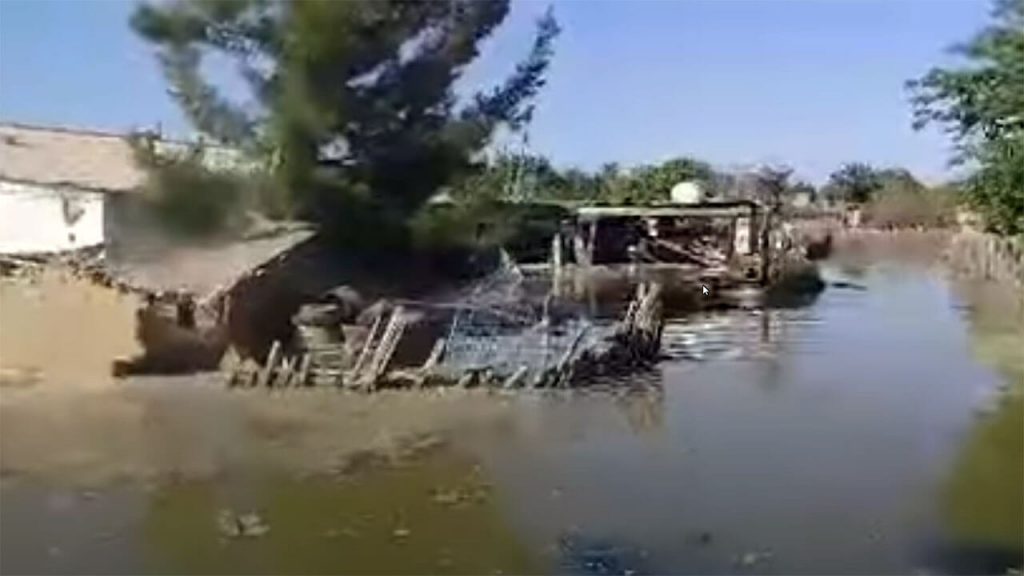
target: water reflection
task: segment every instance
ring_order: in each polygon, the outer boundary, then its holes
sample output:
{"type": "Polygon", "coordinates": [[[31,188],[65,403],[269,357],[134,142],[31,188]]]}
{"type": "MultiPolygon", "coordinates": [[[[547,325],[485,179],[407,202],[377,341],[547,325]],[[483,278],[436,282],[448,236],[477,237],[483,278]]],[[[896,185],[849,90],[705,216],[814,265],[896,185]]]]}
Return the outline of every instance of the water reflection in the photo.
{"type": "Polygon", "coordinates": [[[962,300],[972,346],[977,356],[1004,375],[1006,385],[997,393],[988,395],[980,408],[978,418],[955,461],[945,490],[944,513],[950,543],[944,553],[948,562],[958,569],[978,572],[1020,565],[1024,560],[1024,352],[1024,300],[1013,289],[989,283],[960,281],[954,287],[962,300]]]}
{"type": "Polygon", "coordinates": [[[658,387],[651,387],[639,390],[633,390],[619,396],[616,401],[616,405],[624,416],[633,434],[648,434],[663,431],[665,421],[665,400],[663,388],[658,387]]]}
{"type": "Polygon", "coordinates": [[[1024,457],[1024,398],[1016,395],[1002,401],[994,414],[983,417],[971,432],[955,463],[945,491],[944,514],[950,540],[945,559],[957,570],[978,573],[1018,566],[1024,561],[1024,457]]]}

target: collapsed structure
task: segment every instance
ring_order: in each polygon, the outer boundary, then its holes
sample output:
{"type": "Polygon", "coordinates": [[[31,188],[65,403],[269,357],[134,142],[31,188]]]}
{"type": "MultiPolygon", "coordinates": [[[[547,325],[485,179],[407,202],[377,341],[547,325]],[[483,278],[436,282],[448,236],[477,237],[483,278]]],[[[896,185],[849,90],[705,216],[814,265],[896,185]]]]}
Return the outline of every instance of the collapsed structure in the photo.
{"type": "Polygon", "coordinates": [[[623,317],[610,323],[580,317],[558,320],[550,313],[550,300],[545,300],[536,316],[514,314],[514,305],[523,314],[522,303],[508,302],[509,306],[476,306],[469,303],[454,307],[420,303],[376,310],[369,328],[358,324],[340,325],[337,304],[306,305],[295,317],[299,337],[288,346],[275,342],[262,366],[255,363],[239,365],[228,374],[228,385],[242,387],[290,387],[325,386],[366,391],[387,387],[486,386],[506,389],[568,387],[592,383],[598,378],[648,366],[658,359],[663,322],[659,285],[640,284],[623,317]],[[423,361],[411,362],[409,356],[396,363],[397,352],[407,333],[417,330],[416,325],[437,337],[423,361]],[[440,309],[447,311],[440,316],[427,317],[440,309]]]}

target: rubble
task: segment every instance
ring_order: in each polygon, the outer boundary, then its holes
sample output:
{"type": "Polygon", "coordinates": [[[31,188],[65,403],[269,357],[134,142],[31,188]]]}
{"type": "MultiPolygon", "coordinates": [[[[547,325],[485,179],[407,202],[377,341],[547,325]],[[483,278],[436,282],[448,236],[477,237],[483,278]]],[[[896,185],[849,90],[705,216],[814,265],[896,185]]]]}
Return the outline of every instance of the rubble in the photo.
{"type": "Polygon", "coordinates": [[[563,388],[581,385],[596,376],[636,369],[653,363],[659,355],[662,328],[661,286],[641,284],[621,320],[608,326],[577,318],[554,324],[548,314],[533,323],[515,329],[503,325],[491,326],[492,334],[477,334],[478,329],[456,313],[442,336],[438,337],[425,360],[419,366],[394,366],[392,360],[407,327],[416,313],[401,305],[392,307],[378,306],[379,313],[357,348],[344,339],[354,327],[333,323],[340,317],[332,304],[317,304],[303,307],[295,317],[299,338],[285,355],[285,345],[275,341],[264,365],[254,372],[252,366],[238,365],[227,378],[229,387],[283,387],[326,386],[365,391],[387,388],[455,387],[488,387],[502,389],[535,388],[563,388]],[[480,346],[498,345],[506,351],[503,357],[480,346]]]}

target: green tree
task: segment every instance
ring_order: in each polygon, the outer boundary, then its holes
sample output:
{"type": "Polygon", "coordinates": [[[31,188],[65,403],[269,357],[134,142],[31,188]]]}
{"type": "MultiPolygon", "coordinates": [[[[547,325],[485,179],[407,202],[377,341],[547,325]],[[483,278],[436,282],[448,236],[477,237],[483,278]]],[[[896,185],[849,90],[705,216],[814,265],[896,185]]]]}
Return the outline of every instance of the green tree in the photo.
{"type": "Polygon", "coordinates": [[[863,203],[869,200],[873,194],[882,188],[883,181],[878,170],[868,164],[857,162],[851,162],[843,165],[829,176],[828,187],[830,193],[848,202],[863,203]]]}
{"type": "Polygon", "coordinates": [[[794,170],[787,166],[764,166],[755,174],[756,194],[758,200],[770,206],[779,206],[791,189],[790,178],[794,170]]]}
{"type": "Polygon", "coordinates": [[[548,182],[548,186],[543,191],[543,196],[550,199],[565,200],[588,200],[594,198],[598,190],[598,186],[596,177],[578,168],[572,167],[558,173],[556,177],[548,182]]]}
{"type": "Polygon", "coordinates": [[[919,192],[925,190],[926,186],[919,181],[910,171],[904,168],[886,168],[878,171],[878,178],[881,186],[880,191],[888,189],[900,189],[915,192],[919,192]]]}
{"type": "Polygon", "coordinates": [[[712,181],[714,172],[711,166],[703,161],[686,157],[682,157],[669,160],[661,164],[639,166],[620,176],[616,186],[609,191],[610,195],[604,200],[619,204],[639,204],[665,202],[669,200],[672,187],[680,182],[687,181],[696,181],[706,185],[712,181]]]}
{"type": "Polygon", "coordinates": [[[799,180],[789,185],[788,194],[794,197],[798,195],[806,194],[808,199],[809,203],[813,204],[817,202],[818,192],[816,188],[808,182],[803,180],[799,180]]]}
{"type": "Polygon", "coordinates": [[[395,0],[305,0],[297,3],[271,0],[179,0],[168,3],[139,5],[131,20],[134,30],[153,45],[175,98],[194,127],[214,141],[235,146],[263,158],[286,193],[294,214],[323,223],[328,231],[355,233],[356,238],[382,237],[382,226],[403,236],[406,222],[433,193],[473,171],[474,160],[498,128],[521,129],[532,116],[531,101],[542,86],[559,28],[550,11],[540,20],[530,53],[504,82],[459,104],[451,87],[478,54],[479,46],[508,15],[509,0],[426,2],[395,0]],[[234,61],[245,80],[250,98],[244,103],[231,102],[205,72],[204,61],[213,54],[234,61]]]}
{"type": "Polygon", "coordinates": [[[1024,0],[997,0],[993,14],[993,22],[965,44],[953,48],[964,61],[959,67],[934,68],[922,77],[909,82],[915,114],[914,126],[918,129],[933,122],[944,126],[958,144],[959,152],[956,161],[973,163],[977,168],[965,184],[968,200],[980,210],[993,230],[1008,234],[1024,232],[1024,0]]]}

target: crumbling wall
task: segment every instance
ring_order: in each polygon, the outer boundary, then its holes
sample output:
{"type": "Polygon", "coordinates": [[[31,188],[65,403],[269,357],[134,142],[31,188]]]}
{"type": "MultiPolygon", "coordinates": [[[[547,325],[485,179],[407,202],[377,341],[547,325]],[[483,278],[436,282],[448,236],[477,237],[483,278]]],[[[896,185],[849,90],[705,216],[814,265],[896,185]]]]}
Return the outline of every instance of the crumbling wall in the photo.
{"type": "Polygon", "coordinates": [[[69,188],[24,184],[0,181],[0,254],[50,253],[80,249],[84,247],[95,246],[104,243],[104,194],[69,188]]]}
{"type": "Polygon", "coordinates": [[[32,374],[34,380],[49,385],[91,387],[110,383],[110,363],[113,358],[137,354],[141,350],[135,339],[135,312],[140,300],[137,296],[93,283],[87,279],[74,276],[66,270],[40,267],[36,272],[0,278],[0,368],[5,380],[17,374],[32,374]]]}

